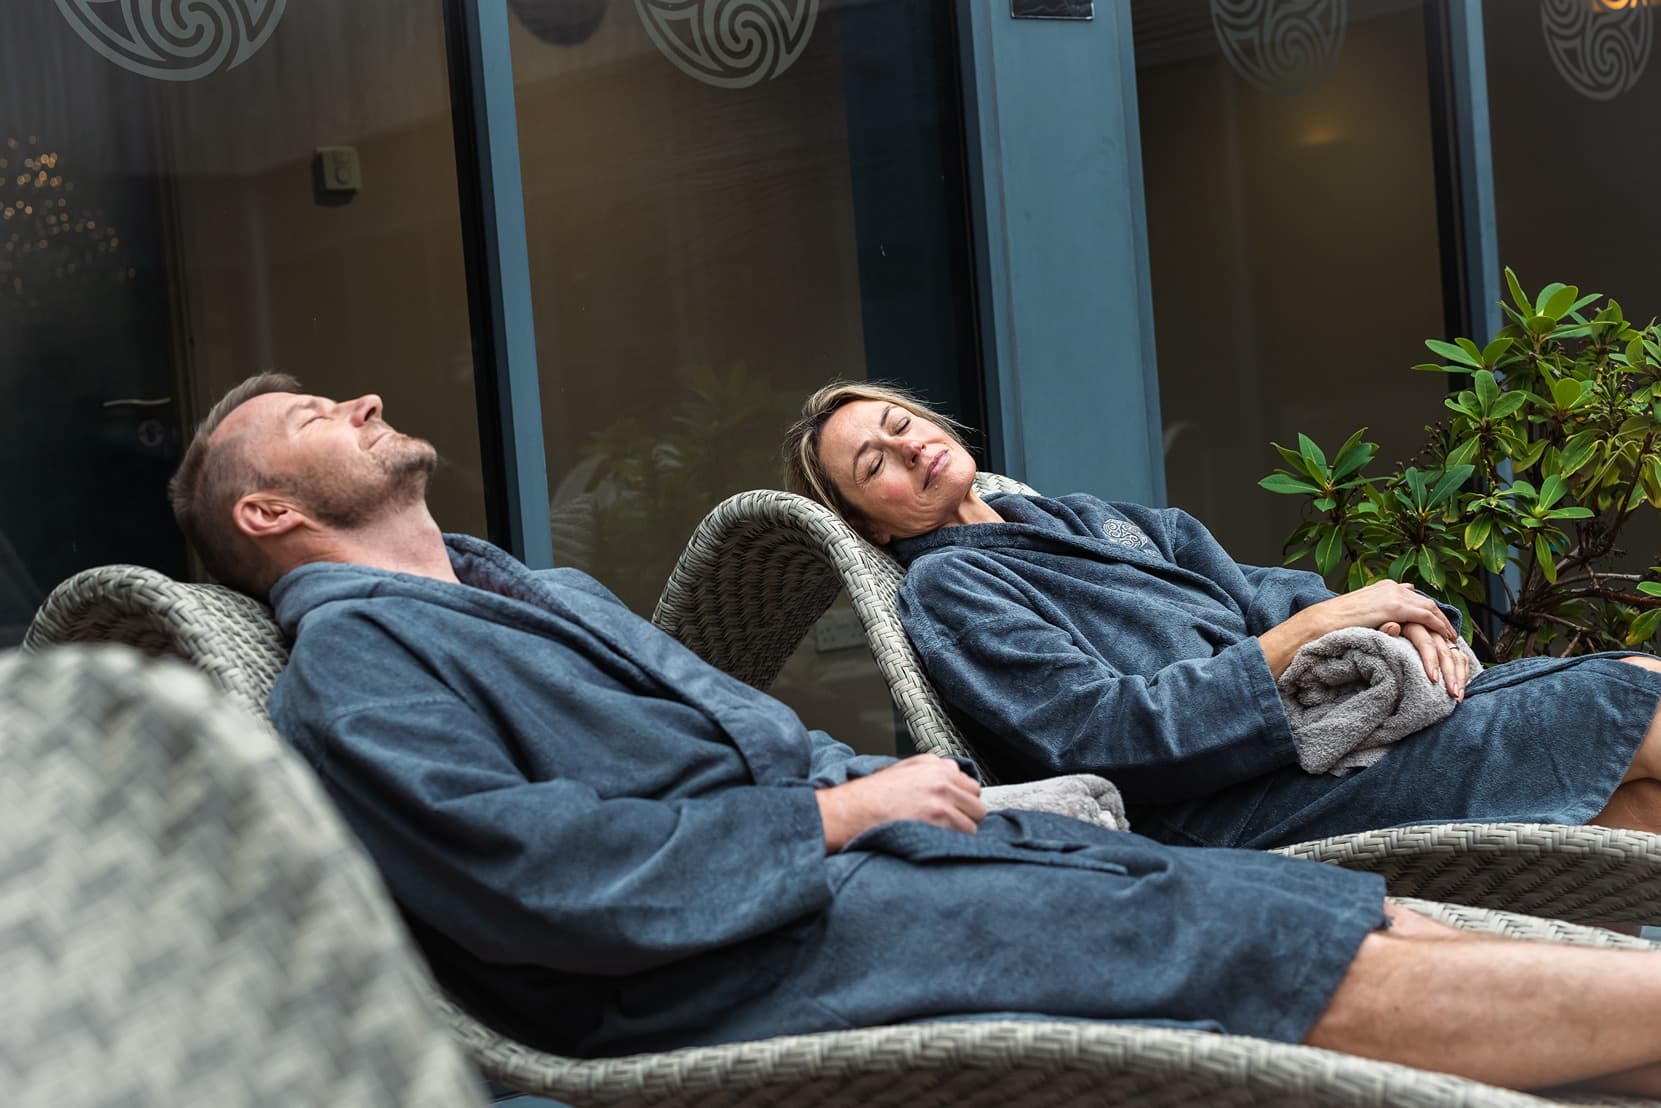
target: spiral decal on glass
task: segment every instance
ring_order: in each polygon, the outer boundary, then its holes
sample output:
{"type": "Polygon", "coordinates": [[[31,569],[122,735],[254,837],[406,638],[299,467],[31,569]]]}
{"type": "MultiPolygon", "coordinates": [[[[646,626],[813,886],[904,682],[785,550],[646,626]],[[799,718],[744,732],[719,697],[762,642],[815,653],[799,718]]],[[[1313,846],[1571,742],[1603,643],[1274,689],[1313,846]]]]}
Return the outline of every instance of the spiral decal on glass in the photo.
{"type": "Polygon", "coordinates": [[[1647,3],[1623,0],[1541,0],[1542,27],[1548,51],[1556,70],[1575,91],[1593,100],[1609,100],[1631,89],[1645,70],[1653,42],[1652,11],[1647,3]]]}
{"type": "Polygon", "coordinates": [[[1277,95],[1291,95],[1321,80],[1330,72],[1341,52],[1346,25],[1346,0],[1211,0],[1212,24],[1223,55],[1241,79],[1261,91],[1277,95]]]}
{"type": "Polygon", "coordinates": [[[109,61],[133,73],[160,80],[185,82],[239,66],[266,44],[282,17],[287,0],[55,0],[57,7],[76,33],[109,61]]]}
{"type": "Polygon", "coordinates": [[[781,75],[795,63],[807,45],[816,22],[819,0],[634,0],[642,23],[657,49],[683,72],[706,84],[724,88],[746,88],[781,75]]]}

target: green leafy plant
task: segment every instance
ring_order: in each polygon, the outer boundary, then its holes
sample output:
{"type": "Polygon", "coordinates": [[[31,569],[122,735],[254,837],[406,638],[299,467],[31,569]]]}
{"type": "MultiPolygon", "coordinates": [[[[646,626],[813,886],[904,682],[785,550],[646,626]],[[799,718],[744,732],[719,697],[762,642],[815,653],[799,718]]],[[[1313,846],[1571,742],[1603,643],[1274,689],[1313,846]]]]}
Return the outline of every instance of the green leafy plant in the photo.
{"type": "Polygon", "coordinates": [[[1485,347],[1465,338],[1425,343],[1437,359],[1413,369],[1454,375],[1456,389],[1444,401],[1449,415],[1429,428],[1426,444],[1414,462],[1380,478],[1365,473],[1379,449],[1357,430],[1330,459],[1310,437],[1300,434],[1296,448],[1273,444],[1286,464],[1259,483],[1269,491],[1308,498],[1304,521],[1288,539],[1286,565],[1311,557],[1320,573],[1350,589],[1387,577],[1421,585],[1460,607],[1477,650],[1496,660],[1543,653],[1564,655],[1648,646],[1661,628],[1661,565],[1638,571],[1619,542],[1635,515],[1661,507],[1661,328],[1628,322],[1619,303],[1560,283],[1548,284],[1531,300],[1509,268],[1505,326],[1485,347]]]}

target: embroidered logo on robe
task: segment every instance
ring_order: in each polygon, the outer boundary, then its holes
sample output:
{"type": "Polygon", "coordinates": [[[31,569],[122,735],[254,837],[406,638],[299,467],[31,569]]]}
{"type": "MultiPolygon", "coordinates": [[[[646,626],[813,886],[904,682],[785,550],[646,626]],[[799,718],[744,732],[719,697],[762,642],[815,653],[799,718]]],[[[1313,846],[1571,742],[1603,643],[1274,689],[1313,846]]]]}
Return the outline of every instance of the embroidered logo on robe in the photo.
{"type": "Polygon", "coordinates": [[[1104,522],[1103,529],[1105,537],[1112,541],[1134,549],[1144,549],[1153,547],[1152,542],[1140,528],[1125,520],[1109,519],[1104,522]]]}

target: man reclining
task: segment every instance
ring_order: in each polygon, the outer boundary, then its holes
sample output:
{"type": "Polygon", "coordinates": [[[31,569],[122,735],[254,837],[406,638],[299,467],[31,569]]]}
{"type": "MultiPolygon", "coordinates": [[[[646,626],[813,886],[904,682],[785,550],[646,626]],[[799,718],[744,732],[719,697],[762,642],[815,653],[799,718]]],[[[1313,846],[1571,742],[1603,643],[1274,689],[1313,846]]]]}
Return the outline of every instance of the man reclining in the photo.
{"type": "Polygon", "coordinates": [[[803,724],[782,704],[709,666],[574,569],[532,572],[488,543],[440,533],[424,502],[434,448],[390,428],[374,395],[339,403],[303,393],[292,378],[267,374],[231,390],[200,427],[171,490],[180,524],[217,579],[270,602],[295,648],[269,702],[276,725],[308,759],[380,867],[442,983],[502,1031],[565,1054],[606,1055],[930,1018],[1008,1013],[1174,1024],[1311,1044],[1522,1088],[1581,1082],[1612,1089],[1661,1093],[1661,954],[1541,945],[1465,935],[1385,902],[1379,877],[1256,852],[1176,848],[1043,812],[986,812],[977,783],[949,759],[864,757],[803,724]]]}

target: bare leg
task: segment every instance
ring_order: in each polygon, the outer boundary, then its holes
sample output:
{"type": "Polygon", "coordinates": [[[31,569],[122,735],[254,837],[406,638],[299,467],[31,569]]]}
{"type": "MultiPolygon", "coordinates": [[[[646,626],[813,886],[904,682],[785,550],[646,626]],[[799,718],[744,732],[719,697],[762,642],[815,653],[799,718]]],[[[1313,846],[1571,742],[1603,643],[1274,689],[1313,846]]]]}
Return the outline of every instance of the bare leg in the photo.
{"type": "Polygon", "coordinates": [[[1588,823],[1614,828],[1661,833],[1661,781],[1643,778],[1626,782],[1617,788],[1606,807],[1588,823]]]}
{"type": "Polygon", "coordinates": [[[1396,927],[1369,935],[1328,1008],[1305,1040],[1312,1045],[1515,1088],[1584,1084],[1621,1091],[1661,1091],[1661,953],[1543,944],[1457,932],[1393,907],[1396,927]]]}
{"type": "MultiPolygon", "coordinates": [[[[1658,706],[1628,770],[1603,811],[1588,822],[1594,825],[1661,833],[1661,706],[1658,706]]],[[[1621,659],[1625,663],[1661,673],[1661,659],[1647,656],[1634,656],[1621,659]]]]}

